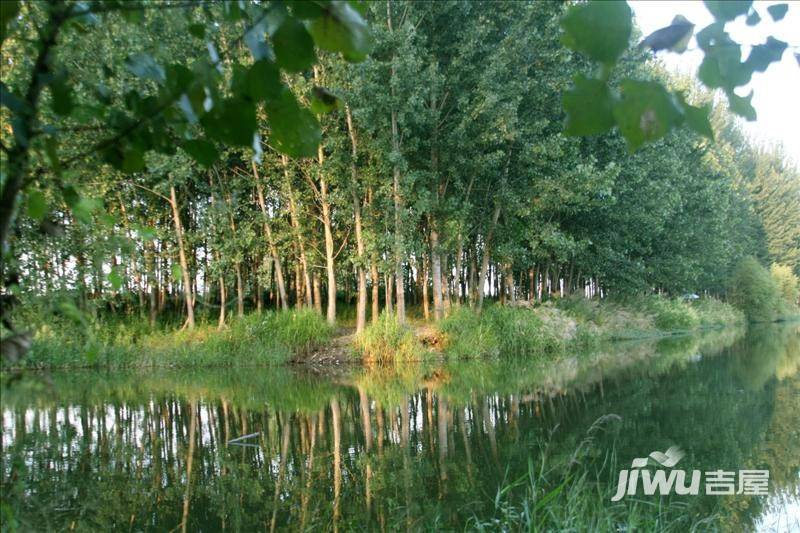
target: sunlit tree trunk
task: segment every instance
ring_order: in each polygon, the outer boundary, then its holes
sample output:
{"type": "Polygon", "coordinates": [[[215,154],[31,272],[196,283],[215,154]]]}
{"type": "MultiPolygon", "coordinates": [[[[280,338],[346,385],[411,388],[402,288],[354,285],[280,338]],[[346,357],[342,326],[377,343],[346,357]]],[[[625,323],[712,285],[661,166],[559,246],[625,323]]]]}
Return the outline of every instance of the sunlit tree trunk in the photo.
{"type": "MultiPolygon", "coordinates": [[[[325,244],[325,252],[327,279],[327,305],[326,318],[328,323],[332,325],[336,323],[336,295],[337,291],[335,271],[334,254],[334,246],[332,230],[331,212],[331,208],[327,181],[320,171],[320,195],[325,244]]],[[[318,161],[321,168],[324,162],[324,155],[322,145],[318,147],[318,161]]]]}
{"type": "MultiPolygon", "coordinates": [[[[281,157],[288,194],[290,217],[291,224],[294,232],[298,248],[299,259],[302,270],[304,284],[306,291],[306,305],[310,308],[312,305],[311,297],[312,291],[308,264],[305,247],[305,241],[303,237],[299,222],[299,215],[294,192],[290,180],[288,156],[282,155],[281,157]]],[[[288,302],[286,307],[288,309],[288,302]]]]}
{"type": "Polygon", "coordinates": [[[194,299],[192,293],[192,287],[184,244],[184,238],[175,190],[175,186],[170,186],[170,202],[172,210],[174,226],[178,243],[180,264],[182,271],[182,277],[184,289],[184,295],[187,311],[187,318],[186,325],[189,329],[193,329],[195,325],[194,312],[194,299]]]}
{"type": "Polygon", "coordinates": [[[495,206],[490,225],[484,237],[484,246],[480,272],[477,282],[477,303],[478,309],[482,308],[484,296],[484,286],[488,279],[490,255],[492,242],[494,231],[498,221],[501,209],[501,203],[498,201],[495,206]]]}
{"type": "Polygon", "coordinates": [[[432,226],[436,223],[431,220],[430,240],[431,250],[431,274],[433,285],[433,301],[434,321],[442,320],[444,313],[442,279],[441,258],[439,252],[439,238],[438,231],[432,226]]]}
{"type": "MultiPolygon", "coordinates": [[[[394,269],[397,310],[397,320],[404,324],[405,320],[404,278],[402,270],[403,239],[401,230],[403,202],[401,186],[401,177],[399,163],[395,162],[393,166],[393,187],[392,191],[394,206],[394,269]]],[[[391,111],[391,128],[392,148],[396,158],[400,156],[400,140],[397,113],[393,102],[391,111]]],[[[387,18],[389,31],[393,33],[392,12],[392,1],[387,3],[387,18]]],[[[394,84],[390,82],[390,90],[393,101],[396,97],[394,84]]],[[[397,75],[395,66],[392,62],[391,71],[391,78],[394,79],[397,75]]]]}
{"type": "Polygon", "coordinates": [[[357,171],[357,138],[353,123],[352,114],[349,106],[345,106],[345,111],[348,130],[351,142],[351,192],[353,204],[356,242],[358,263],[357,268],[357,276],[358,280],[357,297],[356,332],[359,333],[363,331],[366,325],[367,290],[366,257],[365,246],[363,236],[361,215],[362,211],[361,204],[357,190],[357,182],[358,178],[357,171]]]}

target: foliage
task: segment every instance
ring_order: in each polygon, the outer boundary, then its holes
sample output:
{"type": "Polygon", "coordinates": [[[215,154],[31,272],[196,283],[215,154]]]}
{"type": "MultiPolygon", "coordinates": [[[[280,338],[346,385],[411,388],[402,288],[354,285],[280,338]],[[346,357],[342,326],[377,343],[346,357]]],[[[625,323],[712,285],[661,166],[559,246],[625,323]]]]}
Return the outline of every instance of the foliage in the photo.
{"type": "Polygon", "coordinates": [[[772,278],[776,284],[781,295],[786,305],[791,306],[798,306],[798,295],[800,292],[800,280],[789,266],[773,263],[770,268],[770,273],[772,278]]]}
{"type": "Polygon", "coordinates": [[[439,328],[444,338],[445,351],[448,355],[459,358],[498,357],[533,357],[558,353],[563,347],[562,333],[545,326],[541,318],[529,309],[492,306],[480,313],[466,308],[461,308],[443,320],[439,328]]]}
{"type": "Polygon", "coordinates": [[[692,302],[692,307],[697,315],[700,326],[713,327],[728,326],[738,324],[743,324],[745,321],[745,316],[743,312],[727,302],[711,297],[704,297],[692,302]]]}
{"type": "Polygon", "coordinates": [[[655,316],[655,324],[658,329],[665,331],[673,331],[690,330],[696,328],[700,323],[698,315],[695,311],[689,304],[676,299],[669,299],[657,297],[646,299],[646,307],[655,316]]]}
{"type": "MultiPolygon", "coordinates": [[[[625,3],[495,2],[395,2],[386,3],[288,3],[269,2],[219,3],[24,3],[8,21],[3,56],[14,60],[3,72],[3,122],[13,125],[20,116],[16,104],[28,85],[40,29],[62,8],[98,10],[97,17],[69,18],[51,49],[52,68],[67,68],[65,87],[47,77],[34,120],[24,191],[13,195],[19,204],[3,261],[2,312],[18,326],[2,325],[3,347],[22,354],[36,324],[69,320],[89,359],[112,340],[105,327],[86,329],[90,321],[136,324],[119,328],[120,337],[149,335],[150,330],[215,323],[223,329],[251,311],[327,308],[326,320],[362,329],[367,319],[383,313],[437,320],[457,306],[528,301],[559,336],[577,319],[540,305],[559,296],[602,297],[597,319],[577,324],[576,338],[601,338],[595,326],[622,337],[658,333],[655,310],[608,303],[656,292],[670,299],[690,292],[724,298],[727,279],[736,262],[746,255],[798,268],[797,169],[778,148],[756,148],[714,97],[687,78],[667,74],[659,63],[627,46],[634,33],[625,3]],[[677,92],[695,104],[707,103],[717,140],[713,145],[687,129],[664,129],[660,121],[680,122],[672,104],[677,92]],[[637,141],[653,141],[630,155],[625,137],[596,126],[587,113],[622,126],[637,141]],[[601,94],[623,86],[619,99],[602,106],[568,92],[575,78],[577,90],[601,94]],[[582,114],[567,113],[567,127],[599,135],[581,140],[563,135],[564,92],[582,114]],[[606,80],[586,75],[590,60],[616,64],[606,80]],[[628,115],[649,112],[653,98],[658,104],[645,131],[628,115]],[[592,24],[607,25],[607,32],[584,32],[592,24]],[[100,155],[88,149],[111,139],[100,155]],[[37,299],[53,302],[24,312],[37,299]]],[[[13,130],[0,131],[5,146],[16,144],[13,130]]],[[[4,150],[0,155],[5,173],[12,156],[4,150]]]]}
{"type": "MultiPolygon", "coordinates": [[[[590,135],[605,132],[617,126],[632,152],[645,144],[664,137],[670,130],[684,124],[700,135],[713,139],[714,135],[709,118],[710,105],[691,105],[680,90],[671,91],[662,82],[627,78],[610,81],[612,71],[627,50],[632,32],[632,11],[624,0],[590,0],[570,7],[561,20],[563,44],[600,64],[594,77],[589,79],[582,75],[576,75],[573,88],[564,94],[566,117],[565,132],[575,135],[590,135]],[[608,88],[613,83],[618,85],[618,91],[608,88]]],[[[725,25],[740,16],[747,16],[747,25],[758,25],[761,20],[751,0],[731,2],[704,2],[716,21],[695,34],[697,42],[705,57],[698,71],[698,79],[709,89],[721,89],[725,92],[731,112],[754,121],[757,115],[751,104],[753,93],[743,98],[733,91],[738,87],[747,85],[754,73],[765,71],[771,63],[780,61],[788,44],[770,36],[763,44],[753,45],[746,60],[742,61],[742,46],[725,31],[725,25]]],[[[657,52],[663,49],[683,54],[694,31],[694,24],[678,14],[669,26],[660,29],[643,39],[639,46],[657,52]]],[[[788,6],[783,4],[767,8],[774,21],[784,18],[788,6]]]]}
{"type": "Polygon", "coordinates": [[[30,354],[21,362],[28,367],[77,367],[92,366],[115,367],[158,367],[241,366],[285,363],[292,357],[302,357],[315,348],[329,341],[333,331],[318,314],[310,310],[253,314],[234,320],[229,328],[219,331],[210,324],[204,324],[194,330],[170,331],[153,331],[144,319],[121,323],[95,321],[86,328],[92,335],[75,335],[75,325],[68,321],[52,322],[40,325],[35,334],[30,354]]]}
{"type": "Polygon", "coordinates": [[[729,282],[728,297],[730,302],[744,312],[748,320],[752,322],[771,322],[777,318],[782,308],[780,289],[768,271],[754,257],[749,257],[742,260],[736,267],[729,282]]]}
{"type": "Polygon", "coordinates": [[[413,330],[407,325],[400,323],[396,316],[386,313],[382,313],[377,321],[368,326],[356,339],[356,346],[362,352],[364,360],[368,362],[387,363],[418,360],[423,357],[424,353],[423,347],[415,335],[413,330]]]}

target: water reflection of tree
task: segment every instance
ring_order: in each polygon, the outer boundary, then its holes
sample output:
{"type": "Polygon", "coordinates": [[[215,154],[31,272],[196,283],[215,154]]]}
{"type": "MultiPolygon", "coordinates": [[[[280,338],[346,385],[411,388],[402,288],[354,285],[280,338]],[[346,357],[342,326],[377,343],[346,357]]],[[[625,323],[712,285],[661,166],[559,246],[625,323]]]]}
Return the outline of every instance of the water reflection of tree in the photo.
{"type": "MultiPolygon", "coordinates": [[[[39,410],[22,400],[8,404],[3,415],[3,495],[26,529],[144,529],[229,530],[276,529],[315,530],[459,528],[471,517],[491,515],[497,488],[527,470],[530,459],[537,469],[545,469],[542,458],[566,463],[585,437],[585,430],[600,416],[614,411],[623,421],[595,434],[595,450],[616,449],[621,461],[677,443],[687,450],[689,467],[739,469],[744,465],[769,464],[777,486],[791,488],[798,454],[796,381],[765,380],[759,389],[742,394],[741,370],[755,363],[733,353],[731,357],[712,357],[716,349],[695,339],[681,339],[649,347],[650,355],[633,353],[624,366],[606,366],[599,370],[567,365],[550,380],[540,370],[515,363],[503,372],[499,365],[384,370],[380,373],[338,377],[339,384],[278,373],[276,377],[241,375],[186,376],[171,393],[167,385],[175,376],[111,382],[116,392],[89,389],[79,378],[61,388],[62,399],[38,399],[39,410]],[[229,445],[231,438],[258,432],[257,447],[229,445]],[[533,377],[527,390],[519,382],[533,377]]],[[[778,358],[765,354],[773,368],[788,368],[795,345],[778,358]]],[[[713,512],[716,501],[698,503],[693,513],[713,512]]],[[[746,524],[758,511],[757,504],[741,514],[740,524],[746,524]]],[[[594,457],[589,454],[577,468],[590,468],[594,457]]],[[[765,352],[748,344],[747,350],[765,352]]]]}

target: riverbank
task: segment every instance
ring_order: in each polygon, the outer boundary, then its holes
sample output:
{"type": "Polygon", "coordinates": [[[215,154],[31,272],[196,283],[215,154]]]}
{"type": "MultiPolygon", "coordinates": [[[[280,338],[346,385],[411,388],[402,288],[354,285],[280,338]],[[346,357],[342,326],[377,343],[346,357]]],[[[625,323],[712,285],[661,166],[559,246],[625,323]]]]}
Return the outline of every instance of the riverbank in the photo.
{"type": "Polygon", "coordinates": [[[580,299],[565,299],[538,305],[519,302],[509,305],[489,304],[482,312],[466,307],[454,307],[446,318],[437,324],[414,321],[402,326],[391,316],[383,315],[360,335],[354,335],[351,327],[331,327],[313,310],[252,314],[235,320],[221,329],[211,324],[201,324],[193,330],[155,331],[135,320],[112,325],[96,322],[81,328],[73,324],[53,322],[38,326],[30,354],[14,368],[145,367],[182,367],[278,365],[290,363],[333,364],[369,362],[386,363],[442,358],[459,359],[517,357],[545,358],[573,351],[592,351],[609,342],[667,336],[705,329],[744,324],[744,315],[731,305],[711,298],[691,302],[657,297],[615,302],[580,299]]]}

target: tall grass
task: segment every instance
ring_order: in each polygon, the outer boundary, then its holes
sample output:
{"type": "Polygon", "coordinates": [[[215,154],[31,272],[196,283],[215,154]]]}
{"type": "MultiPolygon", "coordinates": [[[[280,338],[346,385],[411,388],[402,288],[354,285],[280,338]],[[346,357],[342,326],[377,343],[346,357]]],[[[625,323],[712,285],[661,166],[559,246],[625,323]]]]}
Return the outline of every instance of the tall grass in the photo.
{"type": "Polygon", "coordinates": [[[440,323],[439,330],[444,338],[445,350],[448,355],[460,358],[518,356],[553,353],[560,351],[564,346],[564,341],[553,328],[546,327],[542,319],[529,309],[497,306],[489,307],[482,312],[467,308],[459,308],[440,323]]]}
{"type": "Polygon", "coordinates": [[[31,351],[21,363],[29,367],[76,367],[97,366],[120,367],[153,367],[176,366],[181,367],[279,364],[297,356],[301,356],[330,340],[334,331],[313,309],[286,312],[269,312],[249,315],[232,321],[229,327],[219,331],[213,324],[202,323],[192,330],[151,330],[144,320],[124,323],[93,321],[80,328],[73,323],[56,321],[41,325],[36,330],[31,351]]]}
{"type": "Polygon", "coordinates": [[[395,315],[382,313],[376,322],[369,325],[356,339],[356,347],[362,354],[365,361],[369,362],[388,363],[398,361],[409,361],[421,359],[424,355],[425,350],[411,328],[407,325],[400,323],[395,315]]]}

